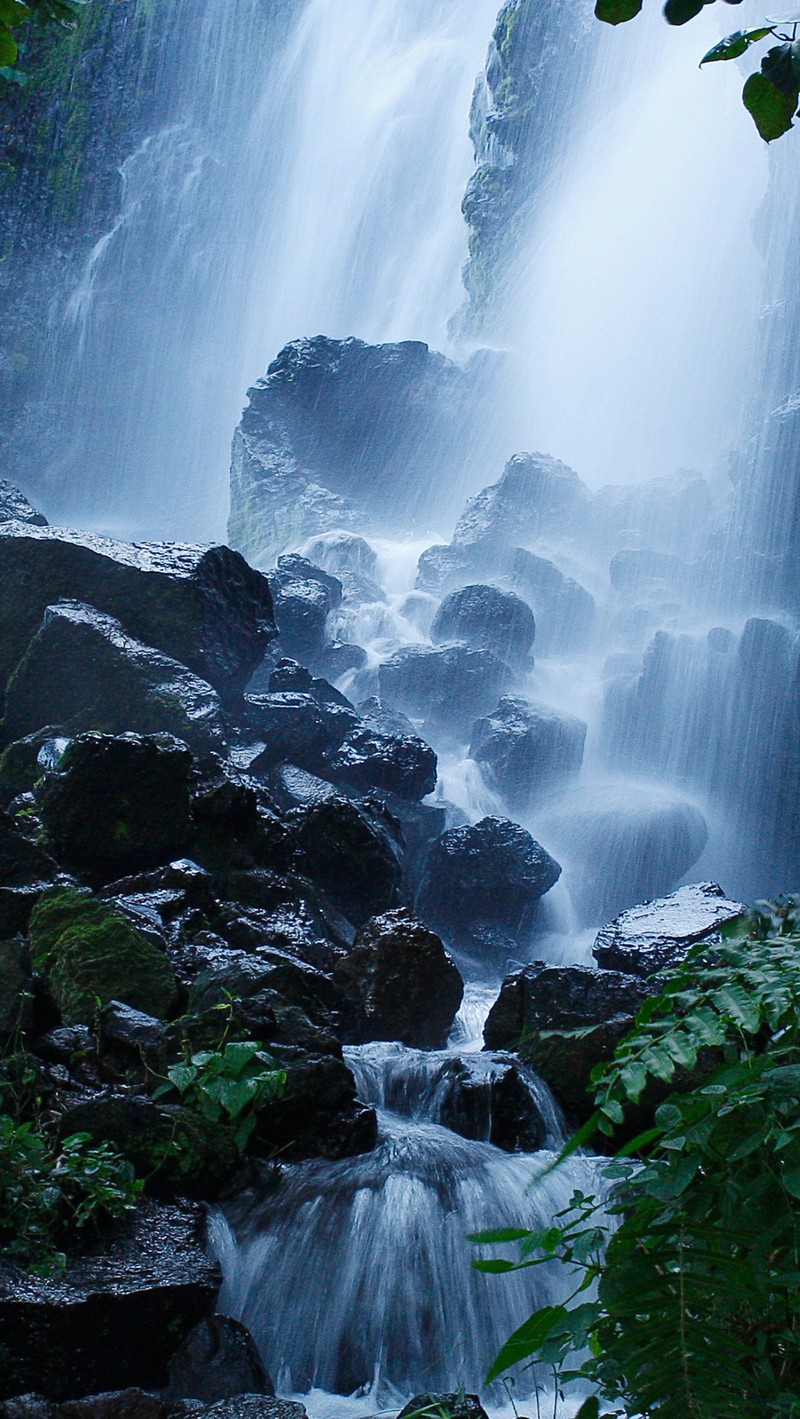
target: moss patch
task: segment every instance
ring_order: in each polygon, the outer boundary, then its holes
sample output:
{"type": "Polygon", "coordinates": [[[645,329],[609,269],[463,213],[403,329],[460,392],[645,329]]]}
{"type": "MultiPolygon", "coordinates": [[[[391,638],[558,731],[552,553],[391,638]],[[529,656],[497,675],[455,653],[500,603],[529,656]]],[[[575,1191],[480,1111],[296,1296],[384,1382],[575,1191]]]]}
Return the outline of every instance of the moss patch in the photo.
{"type": "Polygon", "coordinates": [[[30,924],[30,945],[33,965],[46,979],[66,1023],[89,1023],[95,1017],[98,1000],[102,1006],[114,998],[158,1018],[165,1018],[177,997],[173,971],[164,954],[120,915],[86,891],[68,887],[54,887],[43,894],[33,911],[30,924]]]}

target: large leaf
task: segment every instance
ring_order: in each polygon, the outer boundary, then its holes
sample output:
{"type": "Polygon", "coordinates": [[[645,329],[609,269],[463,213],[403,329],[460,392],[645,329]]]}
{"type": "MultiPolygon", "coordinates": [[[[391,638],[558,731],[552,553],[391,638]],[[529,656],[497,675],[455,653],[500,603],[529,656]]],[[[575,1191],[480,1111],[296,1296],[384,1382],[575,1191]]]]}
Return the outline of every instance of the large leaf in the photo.
{"type": "Polygon", "coordinates": [[[713,46],[704,56],[700,63],[700,67],[707,63],[726,61],[737,59],[747,51],[753,44],[757,43],[773,32],[771,27],[767,26],[759,28],[734,32],[713,46]]]}
{"type": "Polygon", "coordinates": [[[0,67],[11,65],[16,61],[18,53],[18,48],[11,31],[4,26],[0,27],[0,67]]]}
{"type": "Polygon", "coordinates": [[[760,135],[767,143],[773,141],[790,130],[798,105],[798,93],[788,94],[782,91],[762,73],[757,73],[750,76],[745,83],[742,96],[744,105],[753,118],[760,135]]]}
{"type": "Polygon", "coordinates": [[[564,1306],[549,1306],[537,1311],[516,1330],[504,1345],[492,1365],[487,1375],[487,1385],[512,1366],[537,1354],[554,1329],[562,1325],[569,1315],[564,1306]]]}
{"type": "Polygon", "coordinates": [[[608,24],[615,25],[629,21],[641,12],[643,0],[597,0],[595,11],[596,18],[608,24]]]}
{"type": "Polygon", "coordinates": [[[710,0],[666,0],[663,11],[665,19],[672,25],[683,25],[700,13],[705,4],[710,3],[710,0]]]}

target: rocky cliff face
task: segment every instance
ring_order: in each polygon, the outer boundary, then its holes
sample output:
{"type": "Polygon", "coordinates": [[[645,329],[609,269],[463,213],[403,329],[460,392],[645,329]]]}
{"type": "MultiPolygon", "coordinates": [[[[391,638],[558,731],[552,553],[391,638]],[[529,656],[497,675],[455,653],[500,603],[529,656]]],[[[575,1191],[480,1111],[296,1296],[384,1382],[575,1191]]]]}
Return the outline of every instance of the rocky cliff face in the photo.
{"type": "Polygon", "coordinates": [[[491,331],[522,219],[535,205],[561,135],[552,115],[557,112],[564,73],[569,70],[571,92],[577,92],[581,74],[588,71],[592,19],[589,7],[575,0],[508,0],[501,8],[490,45],[485,70],[476,85],[469,124],[477,164],[463,200],[463,212],[470,229],[470,258],[464,273],[469,299],[463,325],[473,335],[491,331]]]}

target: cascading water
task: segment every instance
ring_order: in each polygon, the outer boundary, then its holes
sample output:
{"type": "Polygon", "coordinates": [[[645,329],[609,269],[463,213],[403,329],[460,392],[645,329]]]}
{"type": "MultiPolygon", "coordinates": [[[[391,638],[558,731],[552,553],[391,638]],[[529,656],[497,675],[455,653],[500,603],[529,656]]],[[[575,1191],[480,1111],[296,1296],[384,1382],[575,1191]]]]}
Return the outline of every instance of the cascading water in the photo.
{"type": "Polygon", "coordinates": [[[320,331],[378,339],[413,336],[443,344],[449,315],[459,299],[459,269],[467,248],[458,206],[471,164],[464,116],[494,14],[494,0],[380,5],[312,0],[283,10],[259,0],[238,0],[235,6],[180,0],[166,20],[156,6],[151,21],[161,41],[154,84],[160,100],[152,131],[122,165],[120,212],[89,253],[80,282],[56,322],[51,385],[64,425],[58,456],[49,469],[48,509],[53,519],[98,524],[111,531],[200,538],[222,534],[230,440],[248,386],[287,339],[320,331]]]}

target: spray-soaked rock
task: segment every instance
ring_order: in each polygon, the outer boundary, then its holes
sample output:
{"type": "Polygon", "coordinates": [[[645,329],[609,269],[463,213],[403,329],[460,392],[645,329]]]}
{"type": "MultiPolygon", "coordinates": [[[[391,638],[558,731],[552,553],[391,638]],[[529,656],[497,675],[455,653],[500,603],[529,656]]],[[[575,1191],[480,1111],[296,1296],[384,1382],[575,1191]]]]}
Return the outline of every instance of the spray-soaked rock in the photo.
{"type": "Polygon", "coordinates": [[[513,552],[507,574],[512,584],[531,606],[536,618],[537,635],[536,642],[538,654],[564,654],[584,650],[592,639],[596,624],[596,604],[590,592],[572,577],[564,575],[554,563],[518,546],[513,552]]]}
{"type": "Polygon", "coordinates": [[[4,684],[37,630],[47,607],[63,598],[79,600],[118,618],[126,632],[187,666],[224,695],[242,690],[275,634],[270,591],[266,578],[251,568],[239,554],[224,546],[207,548],[174,543],[129,544],[89,533],[0,522],[0,684],[4,684]]]}
{"type": "Polygon", "coordinates": [[[302,547],[302,555],[315,565],[339,577],[346,573],[353,574],[373,580],[377,573],[377,556],[374,550],[363,537],[343,530],[334,530],[312,538],[302,547]]]}
{"type": "Polygon", "coordinates": [[[353,728],[333,755],[328,757],[328,771],[333,779],[358,792],[367,792],[372,789],[387,790],[401,798],[416,801],[433,792],[437,777],[437,756],[424,741],[414,734],[399,735],[382,733],[366,726],[353,728]]]}
{"type": "Polygon", "coordinates": [[[438,937],[408,911],[400,909],[372,919],[362,928],[347,955],[336,967],[336,980],[349,996],[360,1005],[364,1015],[363,1040],[397,1040],[409,1046],[424,1049],[440,1049],[445,1045],[463,996],[463,983],[460,973],[438,937]]]}
{"type": "Polygon", "coordinates": [[[32,506],[21,490],[5,479],[0,479],[0,521],[4,522],[13,520],[24,523],[41,526],[47,526],[47,519],[32,506]]]}
{"type": "Polygon", "coordinates": [[[504,692],[512,687],[513,676],[507,665],[489,650],[457,645],[440,648],[413,645],[401,648],[379,668],[380,697],[391,707],[412,716],[425,719],[433,725],[465,730],[476,716],[489,712],[504,692]]]}
{"type": "Polygon", "coordinates": [[[491,715],[476,721],[473,727],[469,754],[479,764],[487,782],[501,794],[511,809],[524,812],[538,796],[555,786],[577,776],[582,763],[587,726],[575,717],[547,706],[532,703],[519,697],[503,697],[491,715]]]}
{"type": "Polygon", "coordinates": [[[510,949],[525,943],[531,927],[533,911],[540,898],[557,882],[562,868],[525,829],[509,820],[488,816],[476,824],[448,830],[431,845],[426,856],[417,904],[420,914],[452,944],[478,954],[503,959],[510,949]]]}
{"type": "Polygon", "coordinates": [[[566,465],[549,456],[540,454],[518,454],[509,460],[500,479],[470,500],[457,524],[452,540],[455,547],[474,548],[484,553],[517,546],[551,532],[563,534],[565,528],[585,515],[589,497],[588,490],[576,473],[566,465]]]}
{"type": "Polygon", "coordinates": [[[694,943],[717,940],[720,927],[746,914],[747,908],[743,903],[728,900],[716,883],[703,882],[686,886],[667,896],[626,911],[598,932],[592,952],[599,966],[614,971],[625,971],[644,977],[680,962],[694,943]]]}
{"type": "Polygon", "coordinates": [[[476,648],[491,651],[501,659],[514,666],[521,666],[527,663],[534,641],[536,630],[534,615],[527,603],[515,594],[487,585],[469,585],[451,593],[444,599],[435,617],[431,630],[431,638],[434,643],[464,642],[476,648]]]}
{"type": "Polygon", "coordinates": [[[643,1001],[656,989],[636,976],[575,965],[562,967],[536,962],[506,977],[485,1024],[484,1038],[487,1049],[517,1050],[547,1083],[566,1112],[575,1119],[588,1118],[592,1111],[592,1100],[589,1090],[591,1071],[599,1063],[610,1060],[618,1041],[628,1032],[643,1001]]]}
{"type": "Polygon", "coordinates": [[[290,815],[290,824],[297,849],[298,865],[328,896],[349,921],[358,927],[371,916],[401,904],[402,882],[401,854],[402,848],[397,821],[378,803],[356,805],[342,797],[311,805],[290,815]]]}
{"type": "Polygon", "coordinates": [[[142,734],[166,732],[179,736],[200,753],[225,747],[220,700],[211,686],[176,661],[127,635],[117,619],[76,602],[64,602],[46,609],[41,626],[9,681],[6,697],[5,727],[10,736],[22,738],[49,724],[69,725],[71,730],[98,729],[113,733],[132,731],[142,734]]]}
{"type": "Polygon", "coordinates": [[[322,532],[406,529],[411,516],[421,517],[433,506],[441,507],[442,486],[455,486],[465,477],[465,463],[480,463],[484,430],[479,426],[473,394],[475,377],[418,341],[372,346],[355,339],[336,340],[322,336],[294,341],[284,348],[249,394],[250,402],[235,433],[231,473],[230,541],[260,564],[322,532]]]}
{"type": "Polygon", "coordinates": [[[169,1364],[169,1381],[166,1397],[173,1400],[184,1398],[202,1399],[209,1403],[243,1394],[274,1395],[274,1388],[265,1370],[250,1332],[240,1321],[222,1313],[204,1319],[188,1334],[169,1364]]]}
{"type": "Polygon", "coordinates": [[[168,735],[121,735],[83,734],[71,742],[55,770],[37,790],[37,799],[52,852],[69,869],[101,881],[168,862],[184,846],[191,828],[190,774],[193,757],[184,743],[168,735]]]}
{"type": "Polygon", "coordinates": [[[328,614],[342,601],[342,584],[339,580],[299,555],[279,557],[276,569],[268,575],[273,599],[275,618],[282,647],[287,655],[303,659],[320,657],[327,639],[326,631],[328,614]]]}

